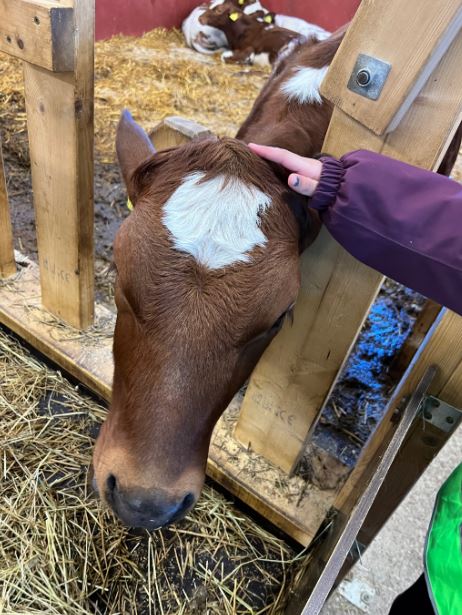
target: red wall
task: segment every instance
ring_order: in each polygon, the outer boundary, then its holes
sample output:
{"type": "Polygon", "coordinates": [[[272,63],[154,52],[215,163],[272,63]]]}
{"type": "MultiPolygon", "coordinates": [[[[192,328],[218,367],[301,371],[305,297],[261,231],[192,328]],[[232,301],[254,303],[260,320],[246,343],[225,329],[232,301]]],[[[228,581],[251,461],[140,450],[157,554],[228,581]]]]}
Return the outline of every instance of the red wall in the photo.
{"type": "MultiPolygon", "coordinates": [[[[200,4],[202,0],[96,0],[96,40],[107,38],[115,34],[121,34],[139,35],[156,27],[163,26],[168,27],[179,26],[181,22],[194,7],[200,4]]],[[[335,29],[353,17],[360,0],[263,0],[263,5],[273,11],[289,15],[298,16],[331,30],[335,29]]]]}

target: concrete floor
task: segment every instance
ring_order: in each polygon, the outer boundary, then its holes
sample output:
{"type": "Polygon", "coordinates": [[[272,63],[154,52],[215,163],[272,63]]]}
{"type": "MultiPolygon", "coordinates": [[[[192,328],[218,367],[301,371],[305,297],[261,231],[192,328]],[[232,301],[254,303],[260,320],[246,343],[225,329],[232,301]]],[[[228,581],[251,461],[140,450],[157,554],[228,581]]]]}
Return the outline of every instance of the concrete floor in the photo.
{"type": "Polygon", "coordinates": [[[322,610],[320,615],[360,615],[367,613],[374,615],[387,615],[395,596],[411,585],[423,571],[423,548],[436,494],[445,479],[462,460],[462,424],[456,431],[372,543],[362,558],[327,602],[322,610]],[[364,600],[359,600],[351,594],[361,594],[364,600]],[[361,608],[356,607],[352,602],[361,603],[361,608]]]}

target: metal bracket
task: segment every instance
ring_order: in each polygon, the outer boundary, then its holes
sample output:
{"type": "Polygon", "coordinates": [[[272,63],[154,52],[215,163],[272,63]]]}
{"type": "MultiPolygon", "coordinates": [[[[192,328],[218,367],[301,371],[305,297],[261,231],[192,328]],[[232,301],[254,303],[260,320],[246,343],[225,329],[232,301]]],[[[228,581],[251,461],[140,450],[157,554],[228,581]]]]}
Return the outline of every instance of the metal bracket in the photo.
{"type": "Polygon", "coordinates": [[[462,410],[458,409],[435,397],[431,396],[426,396],[422,404],[422,414],[424,421],[431,424],[435,427],[447,433],[451,432],[456,429],[462,419],[462,410]]]}
{"type": "Polygon", "coordinates": [[[373,100],[377,100],[381,93],[391,68],[391,64],[387,62],[365,54],[359,54],[347,85],[348,89],[360,95],[373,100]]]}

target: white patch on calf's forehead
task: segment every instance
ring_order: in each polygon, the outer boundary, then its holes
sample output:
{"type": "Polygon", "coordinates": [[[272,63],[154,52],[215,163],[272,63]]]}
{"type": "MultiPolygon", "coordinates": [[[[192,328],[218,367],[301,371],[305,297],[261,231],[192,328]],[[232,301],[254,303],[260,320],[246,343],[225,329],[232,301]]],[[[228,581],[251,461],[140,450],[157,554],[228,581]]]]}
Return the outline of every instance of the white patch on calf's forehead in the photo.
{"type": "Polygon", "coordinates": [[[281,86],[281,90],[287,97],[290,101],[294,99],[301,104],[308,103],[315,103],[322,104],[322,99],[319,90],[322,82],[327,72],[329,67],[327,66],[321,68],[305,67],[297,67],[291,77],[281,86]]]}
{"type": "Polygon", "coordinates": [[[181,184],[169,198],[163,208],[163,223],[171,234],[174,246],[177,250],[190,254],[201,264],[211,269],[218,269],[239,262],[250,262],[249,252],[255,247],[265,245],[267,239],[260,227],[261,217],[271,204],[271,197],[253,186],[246,184],[236,177],[221,175],[202,183],[198,183],[206,176],[203,172],[195,172],[186,176],[181,184]]]}

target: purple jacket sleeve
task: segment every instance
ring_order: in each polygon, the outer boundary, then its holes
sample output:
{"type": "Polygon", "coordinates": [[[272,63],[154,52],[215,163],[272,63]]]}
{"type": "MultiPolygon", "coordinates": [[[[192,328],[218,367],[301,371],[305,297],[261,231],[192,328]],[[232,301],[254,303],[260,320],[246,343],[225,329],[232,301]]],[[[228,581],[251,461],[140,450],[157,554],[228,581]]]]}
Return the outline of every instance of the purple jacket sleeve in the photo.
{"type": "Polygon", "coordinates": [[[311,200],[310,206],[319,210],[322,220],[333,237],[356,258],[371,267],[461,314],[462,310],[462,185],[443,176],[367,151],[354,151],[338,159],[322,157],[323,167],[319,184],[311,200]]]}

